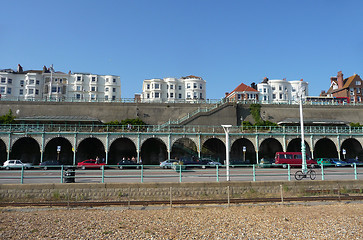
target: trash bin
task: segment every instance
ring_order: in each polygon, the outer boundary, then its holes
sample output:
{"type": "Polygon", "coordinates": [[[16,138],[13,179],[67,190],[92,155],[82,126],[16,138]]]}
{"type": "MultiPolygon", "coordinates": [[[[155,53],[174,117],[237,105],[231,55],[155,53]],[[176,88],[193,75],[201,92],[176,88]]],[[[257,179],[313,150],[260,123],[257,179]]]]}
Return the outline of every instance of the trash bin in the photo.
{"type": "Polygon", "coordinates": [[[68,167],[64,169],[64,183],[75,183],[75,168],[73,167],[68,167]]]}

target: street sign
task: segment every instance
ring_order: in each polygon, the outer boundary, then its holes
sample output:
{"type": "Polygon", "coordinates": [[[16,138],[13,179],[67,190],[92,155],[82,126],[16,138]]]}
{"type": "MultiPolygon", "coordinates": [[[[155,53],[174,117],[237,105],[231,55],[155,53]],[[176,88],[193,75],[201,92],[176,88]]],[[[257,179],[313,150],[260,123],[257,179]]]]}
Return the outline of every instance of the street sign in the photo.
{"type": "Polygon", "coordinates": [[[61,146],[57,146],[57,152],[60,152],[61,150],[61,146]]]}
{"type": "Polygon", "coordinates": [[[243,152],[246,152],[246,146],[243,146],[243,152]]]}

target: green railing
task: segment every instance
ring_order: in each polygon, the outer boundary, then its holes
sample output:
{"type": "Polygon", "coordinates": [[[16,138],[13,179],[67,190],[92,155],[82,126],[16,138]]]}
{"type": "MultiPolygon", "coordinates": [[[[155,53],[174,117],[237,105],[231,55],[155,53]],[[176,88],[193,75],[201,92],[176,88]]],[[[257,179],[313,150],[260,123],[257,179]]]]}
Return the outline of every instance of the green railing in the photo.
{"type": "MultiPolygon", "coordinates": [[[[81,170],[75,166],[53,166],[59,169],[46,170],[38,166],[26,171],[24,168],[8,171],[4,170],[0,171],[0,183],[32,183],[36,182],[49,183],[62,183],[81,182],[86,183],[125,182],[185,182],[193,182],[206,181],[215,182],[226,181],[227,169],[223,166],[206,167],[205,165],[174,165],[172,169],[161,169],[157,166],[153,165],[141,165],[137,170],[134,165],[126,166],[122,169],[118,169],[116,165],[109,165],[94,169],[81,170]],[[124,169],[129,166],[132,169],[124,169]]],[[[289,181],[293,180],[294,172],[300,168],[293,168],[289,165],[286,169],[275,165],[271,168],[259,165],[230,165],[229,175],[231,181],[264,181],[285,180],[289,181]]],[[[363,175],[363,164],[353,164],[353,167],[341,168],[321,166],[315,170],[318,176],[317,180],[333,180],[350,179],[358,180],[359,176],[363,175]]]]}
{"type": "MultiPolygon", "coordinates": [[[[100,132],[98,133],[107,132],[138,133],[140,132],[151,133],[158,133],[162,132],[167,133],[224,133],[223,128],[218,126],[184,125],[186,126],[172,125],[165,127],[160,127],[160,125],[135,125],[131,126],[125,125],[82,125],[60,124],[2,124],[0,127],[0,132],[11,133],[53,132],[100,132]]],[[[300,133],[300,127],[296,126],[271,126],[267,127],[263,126],[235,126],[230,128],[230,132],[231,134],[275,133],[300,133]]],[[[363,134],[363,127],[335,126],[306,126],[303,131],[308,134],[313,133],[340,134],[363,134]]]]}

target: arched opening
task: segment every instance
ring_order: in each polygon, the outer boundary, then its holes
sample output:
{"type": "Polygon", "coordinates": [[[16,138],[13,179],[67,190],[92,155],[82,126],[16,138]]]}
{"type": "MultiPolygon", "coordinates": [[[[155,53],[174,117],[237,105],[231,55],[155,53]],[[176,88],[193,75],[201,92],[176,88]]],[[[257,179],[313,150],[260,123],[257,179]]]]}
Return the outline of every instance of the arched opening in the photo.
{"type": "Polygon", "coordinates": [[[54,160],[59,160],[62,164],[67,165],[72,165],[73,163],[73,155],[72,146],[70,142],[66,139],[62,137],[58,137],[50,140],[45,147],[45,149],[43,155],[43,161],[54,160]],[[58,147],[59,146],[60,146],[60,150],[59,152],[57,151],[58,147]]]}
{"type": "MultiPolygon", "coordinates": [[[[344,160],[345,159],[351,159],[360,158],[361,155],[363,158],[363,154],[362,147],[359,141],[353,138],[349,138],[351,139],[347,139],[342,143],[341,148],[340,154],[340,158],[344,160]],[[344,157],[343,150],[344,149],[346,153],[344,157]]],[[[363,160],[362,158],[362,162],[363,160]]]]}
{"type": "Polygon", "coordinates": [[[249,160],[247,161],[251,164],[255,164],[256,162],[256,154],[255,149],[251,141],[245,138],[242,138],[237,140],[232,144],[231,148],[230,157],[232,161],[244,161],[249,160]],[[244,152],[243,153],[244,146],[246,151],[244,152]]]}
{"type": "Polygon", "coordinates": [[[171,157],[172,159],[193,158],[197,158],[198,156],[197,147],[193,141],[191,139],[187,138],[181,138],[174,142],[174,143],[171,150],[171,157]]]}
{"type": "Polygon", "coordinates": [[[100,160],[105,158],[105,150],[104,146],[100,140],[96,138],[87,138],[80,142],[80,143],[77,149],[76,158],[76,163],[89,159],[94,159],[98,156],[100,160]]]}
{"type": "Polygon", "coordinates": [[[150,138],[145,141],[142,145],[141,150],[141,155],[142,163],[147,165],[150,164],[158,164],[163,161],[167,159],[167,149],[164,143],[160,139],[156,138],[150,138]]]}
{"type": "Polygon", "coordinates": [[[0,163],[2,167],[3,163],[7,160],[7,154],[6,147],[5,143],[1,140],[0,141],[0,163]]]}
{"type": "Polygon", "coordinates": [[[201,153],[202,157],[206,158],[210,158],[223,164],[226,158],[226,154],[225,144],[220,139],[216,138],[212,138],[210,139],[209,139],[203,144],[201,153]]]}
{"type": "Polygon", "coordinates": [[[131,158],[129,159],[136,158],[137,158],[137,153],[135,144],[128,138],[117,138],[111,145],[109,150],[108,163],[108,164],[113,165],[115,165],[124,158],[126,159],[131,158]]]}
{"type": "Polygon", "coordinates": [[[24,137],[19,139],[13,144],[13,145],[11,149],[10,158],[11,159],[18,159],[25,163],[31,163],[37,166],[40,162],[40,149],[39,145],[35,139],[28,137],[24,137]]]}
{"type": "MultiPolygon", "coordinates": [[[[288,143],[287,149],[287,152],[301,152],[301,138],[296,138],[292,140],[288,143]]],[[[304,141],[305,143],[305,149],[306,153],[308,156],[312,156],[311,153],[310,147],[306,141],[304,141]]]]}
{"type": "Polygon", "coordinates": [[[276,152],[282,152],[283,150],[282,146],[279,141],[273,138],[269,138],[267,139],[266,139],[261,143],[259,151],[259,158],[262,159],[260,158],[274,159],[275,157],[276,152]]]}
{"type": "Polygon", "coordinates": [[[327,138],[324,138],[317,141],[314,148],[314,158],[336,158],[338,157],[338,153],[335,145],[332,140],[331,140],[327,138]]]}

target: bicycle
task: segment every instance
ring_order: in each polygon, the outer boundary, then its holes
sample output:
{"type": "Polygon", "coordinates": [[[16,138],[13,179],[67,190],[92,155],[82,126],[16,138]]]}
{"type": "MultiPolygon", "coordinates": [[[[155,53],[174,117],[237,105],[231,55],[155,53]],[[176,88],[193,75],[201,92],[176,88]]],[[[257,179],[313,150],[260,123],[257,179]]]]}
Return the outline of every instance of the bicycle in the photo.
{"type": "Polygon", "coordinates": [[[309,179],[314,180],[316,177],[316,172],[314,170],[310,169],[305,173],[304,173],[300,170],[295,173],[295,179],[298,180],[302,180],[304,178],[311,178],[309,179]]]}

